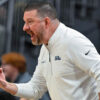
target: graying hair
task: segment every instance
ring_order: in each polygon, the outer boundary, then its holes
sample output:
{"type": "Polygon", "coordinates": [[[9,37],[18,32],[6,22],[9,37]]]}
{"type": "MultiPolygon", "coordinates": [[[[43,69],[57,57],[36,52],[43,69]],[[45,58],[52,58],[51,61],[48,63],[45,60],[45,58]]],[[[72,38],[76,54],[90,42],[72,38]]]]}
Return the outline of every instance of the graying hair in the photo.
{"type": "Polygon", "coordinates": [[[57,18],[57,14],[55,8],[54,7],[50,2],[44,1],[41,2],[37,1],[38,2],[29,3],[27,4],[24,10],[25,11],[23,12],[32,10],[36,9],[38,13],[39,16],[43,18],[46,17],[48,17],[52,19],[56,19],[57,18]]]}

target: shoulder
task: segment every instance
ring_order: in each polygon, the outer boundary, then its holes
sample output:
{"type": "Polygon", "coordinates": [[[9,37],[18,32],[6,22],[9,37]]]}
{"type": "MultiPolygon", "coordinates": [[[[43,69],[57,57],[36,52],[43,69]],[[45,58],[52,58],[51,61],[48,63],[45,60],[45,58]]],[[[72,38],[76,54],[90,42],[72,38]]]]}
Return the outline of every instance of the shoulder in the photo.
{"type": "Polygon", "coordinates": [[[64,48],[66,49],[64,50],[70,50],[68,51],[73,50],[82,50],[84,48],[90,46],[88,45],[93,46],[93,43],[85,36],[81,33],[76,30],[73,29],[68,27],[63,24],[62,26],[64,27],[64,31],[62,28],[62,34],[61,32],[59,36],[58,47],[59,45],[64,48]]]}
{"type": "Polygon", "coordinates": [[[62,23],[60,23],[59,29],[57,35],[56,33],[56,38],[60,44],[60,42],[63,43],[71,43],[69,42],[73,40],[72,39],[76,38],[77,40],[80,36],[82,38],[86,36],[82,35],[82,33],[78,32],[78,31],[67,26],[62,23]]]}
{"type": "Polygon", "coordinates": [[[76,45],[81,45],[82,42],[82,44],[87,43],[87,44],[90,43],[91,45],[91,42],[88,38],[78,31],[69,27],[66,26],[66,30],[64,31],[63,32],[63,37],[62,35],[63,39],[62,37],[63,43],[64,43],[68,45],[69,46],[70,46],[73,45],[71,46],[76,45]]]}

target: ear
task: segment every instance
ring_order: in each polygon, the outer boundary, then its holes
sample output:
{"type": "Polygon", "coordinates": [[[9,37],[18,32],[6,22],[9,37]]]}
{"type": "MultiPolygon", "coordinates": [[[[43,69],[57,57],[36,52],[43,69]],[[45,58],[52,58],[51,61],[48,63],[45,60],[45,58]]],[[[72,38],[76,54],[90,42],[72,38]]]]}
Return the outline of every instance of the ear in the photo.
{"type": "Polygon", "coordinates": [[[48,28],[50,26],[51,20],[49,17],[45,17],[45,20],[44,18],[46,28],[48,28]]]}

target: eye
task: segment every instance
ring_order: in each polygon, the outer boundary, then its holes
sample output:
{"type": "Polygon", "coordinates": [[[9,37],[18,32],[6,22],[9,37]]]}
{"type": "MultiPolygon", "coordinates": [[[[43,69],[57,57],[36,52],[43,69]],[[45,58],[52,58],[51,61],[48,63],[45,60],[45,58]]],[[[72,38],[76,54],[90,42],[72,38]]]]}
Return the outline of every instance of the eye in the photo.
{"type": "Polygon", "coordinates": [[[31,24],[33,23],[33,21],[29,21],[26,23],[31,24]]]}
{"type": "Polygon", "coordinates": [[[28,21],[28,23],[31,23],[33,21],[28,21]]]}

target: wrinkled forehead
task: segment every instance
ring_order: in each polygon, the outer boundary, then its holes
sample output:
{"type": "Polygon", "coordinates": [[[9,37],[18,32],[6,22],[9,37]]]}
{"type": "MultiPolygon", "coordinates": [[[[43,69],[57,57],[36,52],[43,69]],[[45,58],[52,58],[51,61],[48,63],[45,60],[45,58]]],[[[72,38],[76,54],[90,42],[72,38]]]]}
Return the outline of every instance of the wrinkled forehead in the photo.
{"type": "Polygon", "coordinates": [[[28,19],[37,17],[37,10],[32,10],[28,11],[25,11],[24,14],[23,19],[24,21],[28,19]]]}

